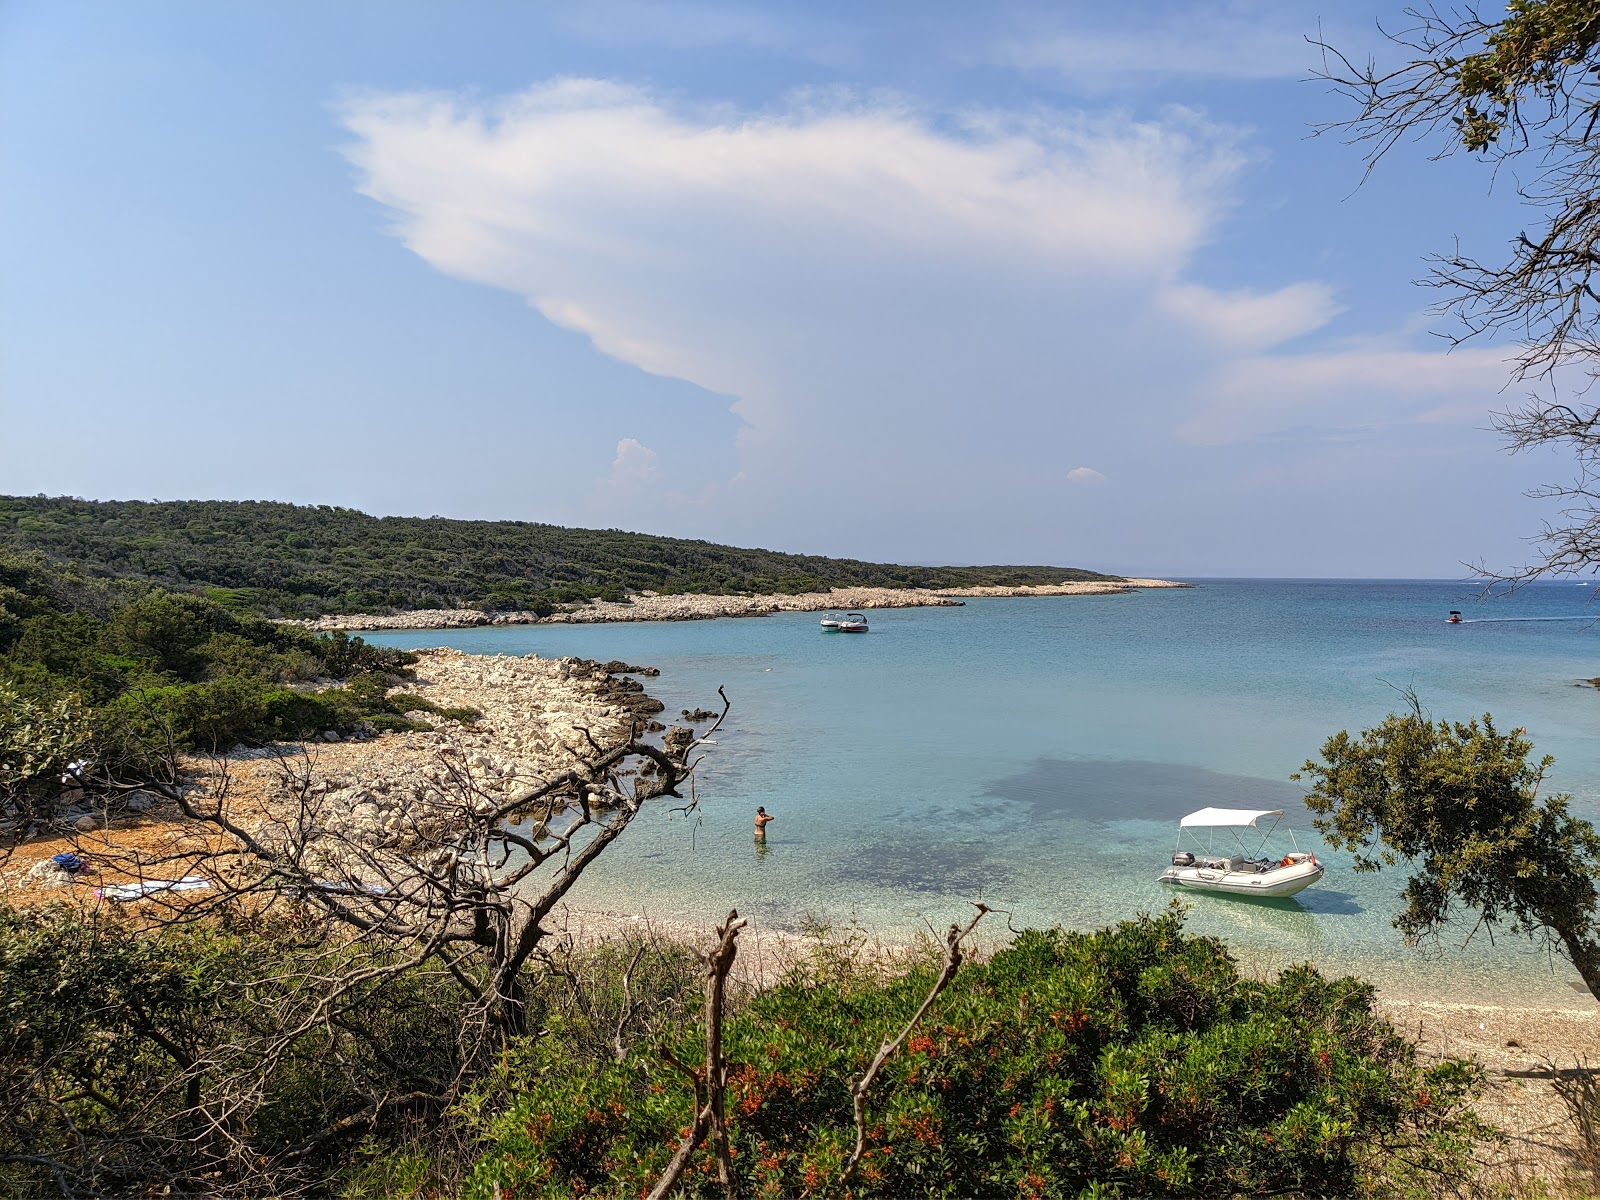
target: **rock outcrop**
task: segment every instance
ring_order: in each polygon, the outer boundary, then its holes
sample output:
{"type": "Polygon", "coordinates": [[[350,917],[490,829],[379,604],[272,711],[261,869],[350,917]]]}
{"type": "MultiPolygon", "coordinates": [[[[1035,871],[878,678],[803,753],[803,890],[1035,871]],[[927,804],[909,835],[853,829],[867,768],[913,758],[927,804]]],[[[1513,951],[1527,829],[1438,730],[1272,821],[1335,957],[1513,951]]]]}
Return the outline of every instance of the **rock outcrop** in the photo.
{"type": "Polygon", "coordinates": [[[390,734],[363,742],[315,743],[236,752],[229,766],[266,816],[256,826],[268,840],[289,838],[289,823],[309,818],[331,835],[330,847],[346,841],[367,850],[411,854],[447,837],[447,824],[463,803],[496,807],[528,797],[552,777],[575,765],[591,748],[588,739],[605,746],[624,739],[633,725],[663,727],[646,719],[664,708],[638,681],[612,672],[619,665],[641,675],[644,668],[576,659],[469,655],[452,649],[419,650],[414,679],[392,690],[424,697],[443,708],[473,708],[483,715],[469,725],[438,717],[435,730],[390,734]]]}

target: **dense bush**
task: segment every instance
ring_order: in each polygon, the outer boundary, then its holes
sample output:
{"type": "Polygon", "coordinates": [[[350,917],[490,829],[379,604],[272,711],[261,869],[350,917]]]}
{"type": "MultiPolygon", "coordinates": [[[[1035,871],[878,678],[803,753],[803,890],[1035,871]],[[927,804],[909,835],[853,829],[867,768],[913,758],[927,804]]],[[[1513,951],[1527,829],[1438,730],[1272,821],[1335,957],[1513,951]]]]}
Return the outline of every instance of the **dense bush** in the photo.
{"type": "MultiPolygon", "coordinates": [[[[1268,982],[1243,978],[1220,942],[1184,935],[1180,917],[1168,914],[1096,933],[1027,932],[985,964],[965,968],[875,1085],[863,1166],[848,1188],[836,1183],[854,1140],[849,1082],[916,1009],[933,978],[927,969],[885,982],[797,980],[756,997],[727,1025],[730,1133],[742,1191],[761,1196],[1354,1195],[1405,1187],[1407,1173],[1455,1167],[1477,1126],[1464,1107],[1479,1081],[1476,1070],[1460,1062],[1421,1068],[1410,1045],[1373,1011],[1373,990],[1353,979],[1329,980],[1302,966],[1268,982]]],[[[526,1052],[524,1090],[492,1128],[492,1146],[471,1176],[469,1196],[640,1195],[659,1177],[692,1113],[689,1083],[650,1054],[579,1069],[559,1028],[526,1052]]],[[[720,1194],[709,1153],[703,1152],[686,1185],[690,1195],[720,1194]]],[[[684,1062],[703,1058],[691,1020],[684,1018],[669,1039],[684,1062]]]]}
{"type": "Polygon", "coordinates": [[[466,606],[490,610],[525,609],[543,613],[593,597],[621,601],[634,590],[680,593],[792,593],[846,585],[951,587],[1110,578],[1081,569],[1039,566],[919,567],[790,554],[609,530],[575,529],[523,522],[374,517],[349,509],[259,502],[96,502],[46,497],[0,497],[0,550],[43,552],[97,577],[152,582],[177,590],[201,589],[223,608],[292,615],[466,606]]]}
{"type": "MultiPolygon", "coordinates": [[[[408,655],[341,634],[318,634],[268,621],[210,596],[159,589],[95,585],[39,557],[0,554],[0,687],[7,698],[6,724],[16,732],[41,729],[37,714],[71,715],[71,733],[55,739],[65,747],[33,776],[44,779],[67,758],[93,757],[120,773],[143,771],[170,750],[225,750],[238,743],[300,737],[330,728],[346,732],[371,715],[402,719],[383,694],[404,672],[408,655]],[[351,676],[372,681],[358,694],[322,683],[351,676]]],[[[0,774],[0,794],[16,794],[21,784],[11,773],[0,774]]]]}
{"type": "Polygon", "coordinates": [[[71,762],[89,751],[88,722],[78,702],[72,696],[49,703],[40,703],[17,693],[0,681],[0,795],[28,788],[39,782],[57,779],[71,762]]]}
{"type": "MultiPolygon", "coordinates": [[[[221,918],[157,929],[112,913],[83,913],[60,906],[29,910],[0,905],[0,1196],[280,1196],[344,1173],[352,1138],[337,1133],[343,1120],[357,1136],[369,1127],[355,1121],[375,1096],[433,1093],[458,1070],[463,995],[448,976],[423,969],[360,984],[343,997],[327,1020],[306,1022],[319,998],[319,972],[339,971],[341,958],[356,956],[375,973],[387,962],[382,945],[317,945],[295,922],[221,918]]],[[[403,1108],[389,1114],[380,1132],[403,1143],[419,1114],[403,1108]]]]}
{"type": "MultiPolygon", "coordinates": [[[[484,1040],[462,976],[433,966],[385,974],[396,958],[378,937],[345,944],[308,937],[304,922],[221,908],[210,920],[162,929],[112,915],[0,907],[0,1195],[41,1195],[60,1178],[84,1194],[427,1196],[641,1196],[657,1180],[690,1116],[691,1088],[657,1051],[700,1062],[698,964],[685,949],[649,938],[556,953],[530,996],[530,1036],[484,1040]],[[321,1019],[319,979],[351,979],[321,1019]]],[[[1479,1073],[1459,1061],[1420,1068],[1409,1045],[1374,1012],[1370,986],[1296,967],[1270,982],[1245,979],[1216,940],[1188,937],[1170,914],[1095,933],[1027,932],[987,963],[966,966],[876,1083],[869,1103],[868,1155],[847,1189],[835,1182],[854,1139],[848,1083],[927,994],[929,969],[892,974],[815,964],[737,1002],[727,1025],[728,1107],[740,1193],[747,1196],[1424,1195],[1431,1172],[1462,1183],[1477,1123],[1463,1110],[1479,1073]]],[[[721,1194],[703,1148],[684,1180],[685,1195],[721,1194]]]]}

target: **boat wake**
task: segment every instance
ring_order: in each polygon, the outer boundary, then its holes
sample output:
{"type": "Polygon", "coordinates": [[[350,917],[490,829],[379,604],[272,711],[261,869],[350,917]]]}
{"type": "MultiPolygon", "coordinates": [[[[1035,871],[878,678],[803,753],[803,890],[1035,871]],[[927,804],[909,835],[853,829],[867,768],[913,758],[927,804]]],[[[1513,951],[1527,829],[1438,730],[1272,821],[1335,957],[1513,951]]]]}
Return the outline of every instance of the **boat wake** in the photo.
{"type": "Polygon", "coordinates": [[[1456,623],[1513,623],[1536,622],[1569,621],[1587,621],[1591,622],[1600,621],[1600,613],[1584,615],[1561,616],[1504,617],[1498,618],[1463,618],[1456,623]]]}

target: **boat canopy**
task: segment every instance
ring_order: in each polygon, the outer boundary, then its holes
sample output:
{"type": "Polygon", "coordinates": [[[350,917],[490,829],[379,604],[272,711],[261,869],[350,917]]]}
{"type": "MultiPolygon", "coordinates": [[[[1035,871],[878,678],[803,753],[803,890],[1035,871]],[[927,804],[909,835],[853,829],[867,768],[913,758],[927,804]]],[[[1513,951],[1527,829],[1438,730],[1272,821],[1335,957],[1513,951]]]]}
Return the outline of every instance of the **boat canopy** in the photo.
{"type": "Polygon", "coordinates": [[[1254,827],[1260,818],[1269,816],[1282,817],[1285,810],[1248,810],[1208,807],[1182,817],[1179,823],[1181,828],[1198,827],[1254,827]]]}

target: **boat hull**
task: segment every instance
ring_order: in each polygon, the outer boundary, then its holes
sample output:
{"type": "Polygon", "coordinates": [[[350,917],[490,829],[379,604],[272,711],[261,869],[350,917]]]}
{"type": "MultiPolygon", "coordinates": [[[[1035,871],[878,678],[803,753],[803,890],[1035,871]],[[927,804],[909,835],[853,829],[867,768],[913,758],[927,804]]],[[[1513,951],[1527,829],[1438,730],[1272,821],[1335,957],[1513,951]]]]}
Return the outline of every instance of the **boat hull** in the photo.
{"type": "Polygon", "coordinates": [[[1314,861],[1305,861],[1259,873],[1251,871],[1233,870],[1195,866],[1171,866],[1156,881],[1184,888],[1238,896],[1281,898],[1294,896],[1319,880],[1324,873],[1323,865],[1314,861]]]}

